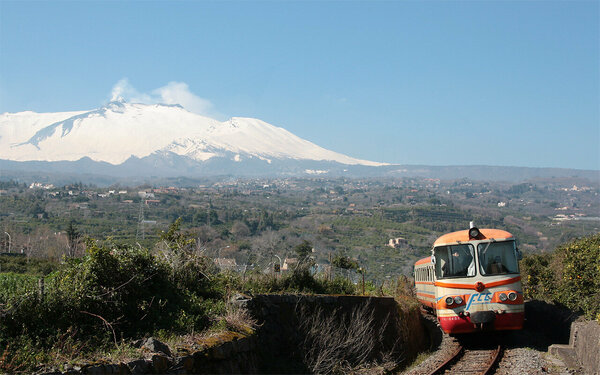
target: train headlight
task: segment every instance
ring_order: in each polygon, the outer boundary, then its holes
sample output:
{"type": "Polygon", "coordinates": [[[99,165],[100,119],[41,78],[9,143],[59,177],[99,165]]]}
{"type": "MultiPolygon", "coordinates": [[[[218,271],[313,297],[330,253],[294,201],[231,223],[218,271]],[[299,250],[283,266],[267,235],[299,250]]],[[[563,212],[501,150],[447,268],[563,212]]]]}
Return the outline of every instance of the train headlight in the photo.
{"type": "Polygon", "coordinates": [[[460,296],[456,296],[455,298],[454,296],[454,302],[457,304],[462,304],[463,300],[460,296]]]}
{"type": "Polygon", "coordinates": [[[499,298],[502,302],[506,301],[508,298],[506,294],[504,293],[500,293],[499,298]]]}
{"type": "Polygon", "coordinates": [[[517,293],[513,292],[509,292],[508,297],[509,300],[511,301],[515,301],[517,298],[517,293]]]}
{"type": "Polygon", "coordinates": [[[475,227],[471,228],[470,227],[468,234],[469,234],[469,238],[475,238],[479,237],[480,233],[479,229],[475,227]]]}
{"type": "Polygon", "coordinates": [[[448,306],[453,304],[454,302],[454,301],[453,297],[449,297],[451,296],[447,297],[446,296],[445,302],[448,306]]]}

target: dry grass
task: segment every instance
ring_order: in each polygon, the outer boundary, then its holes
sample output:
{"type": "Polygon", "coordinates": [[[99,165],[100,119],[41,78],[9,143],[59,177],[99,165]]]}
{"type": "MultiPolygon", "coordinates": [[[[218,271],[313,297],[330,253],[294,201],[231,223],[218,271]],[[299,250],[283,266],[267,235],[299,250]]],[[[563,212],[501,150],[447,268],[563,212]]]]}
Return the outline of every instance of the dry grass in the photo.
{"type": "Polygon", "coordinates": [[[251,334],[257,326],[257,321],[250,314],[247,309],[233,305],[227,307],[227,312],[223,319],[225,322],[227,329],[235,332],[239,332],[245,334],[251,334]]]}
{"type": "Polygon", "coordinates": [[[339,310],[335,310],[331,313],[326,313],[319,307],[312,311],[303,306],[299,308],[300,328],[304,337],[302,348],[304,355],[304,361],[311,373],[325,374],[336,373],[347,373],[353,368],[364,366],[377,357],[384,358],[383,353],[375,353],[376,348],[383,340],[383,336],[387,321],[381,322],[375,322],[371,303],[353,309],[351,313],[345,316],[339,310]]]}

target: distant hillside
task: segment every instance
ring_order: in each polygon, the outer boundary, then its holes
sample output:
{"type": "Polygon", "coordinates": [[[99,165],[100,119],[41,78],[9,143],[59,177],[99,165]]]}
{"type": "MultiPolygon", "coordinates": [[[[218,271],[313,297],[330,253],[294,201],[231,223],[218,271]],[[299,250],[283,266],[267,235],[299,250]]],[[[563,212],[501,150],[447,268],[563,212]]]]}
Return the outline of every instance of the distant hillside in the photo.
{"type": "Polygon", "coordinates": [[[177,180],[179,186],[191,186],[203,180],[226,176],[243,178],[266,177],[302,177],[313,178],[317,177],[330,178],[340,177],[359,178],[393,178],[414,177],[450,180],[466,178],[472,180],[518,182],[537,179],[577,178],[600,184],[600,171],[551,168],[503,167],[489,166],[421,166],[393,165],[376,167],[339,165],[334,163],[311,161],[286,162],[281,165],[273,160],[266,169],[265,162],[257,160],[243,164],[222,158],[214,158],[201,164],[197,164],[177,155],[170,155],[169,159],[150,157],[140,159],[132,158],[120,165],[114,165],[85,158],[77,161],[46,162],[40,161],[20,162],[0,160],[0,180],[14,180],[30,183],[35,181],[57,184],[63,184],[76,182],[91,183],[101,186],[117,183],[131,185],[169,180],[171,185],[177,180]]]}

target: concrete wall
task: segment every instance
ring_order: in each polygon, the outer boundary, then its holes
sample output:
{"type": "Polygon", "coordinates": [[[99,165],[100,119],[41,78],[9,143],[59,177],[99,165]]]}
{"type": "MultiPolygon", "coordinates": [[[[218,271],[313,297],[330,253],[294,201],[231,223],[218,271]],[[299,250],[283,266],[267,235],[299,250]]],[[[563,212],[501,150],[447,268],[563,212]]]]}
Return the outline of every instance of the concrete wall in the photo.
{"type": "Polygon", "coordinates": [[[586,322],[576,322],[572,323],[569,344],[565,345],[556,344],[549,347],[550,353],[561,356],[569,367],[576,367],[581,366],[584,370],[586,374],[600,374],[600,323],[596,321],[588,321],[586,322]]]}

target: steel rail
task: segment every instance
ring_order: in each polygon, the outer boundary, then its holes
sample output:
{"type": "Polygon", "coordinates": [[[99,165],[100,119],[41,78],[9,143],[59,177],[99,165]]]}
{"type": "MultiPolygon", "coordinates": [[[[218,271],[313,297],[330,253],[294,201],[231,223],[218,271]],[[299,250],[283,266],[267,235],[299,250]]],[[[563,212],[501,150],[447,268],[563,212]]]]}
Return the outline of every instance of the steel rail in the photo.
{"type": "Polygon", "coordinates": [[[489,366],[481,373],[481,375],[485,375],[490,374],[492,369],[496,364],[500,358],[501,357],[500,355],[502,351],[502,349],[501,345],[498,345],[497,347],[491,354],[489,366]]]}
{"type": "MultiPolygon", "coordinates": [[[[478,352],[484,352],[486,351],[474,350],[465,350],[463,346],[459,346],[455,352],[443,363],[430,373],[430,375],[437,375],[446,373],[449,369],[451,372],[453,367],[456,371],[456,365],[459,364],[464,357],[469,355],[478,354],[478,352]]],[[[473,372],[479,375],[487,375],[492,373],[492,370],[501,357],[502,348],[499,344],[497,348],[489,352],[489,355],[485,365],[478,368],[468,369],[469,373],[473,372]]]]}
{"type": "Polygon", "coordinates": [[[454,361],[460,357],[464,350],[463,346],[459,345],[455,352],[444,362],[434,370],[430,373],[430,375],[434,375],[443,374],[446,369],[450,367],[450,366],[454,361]]]}

